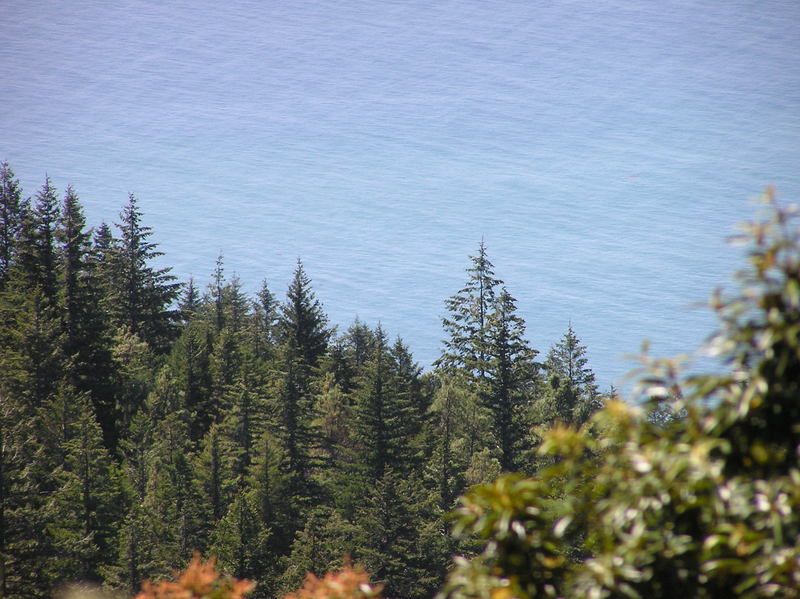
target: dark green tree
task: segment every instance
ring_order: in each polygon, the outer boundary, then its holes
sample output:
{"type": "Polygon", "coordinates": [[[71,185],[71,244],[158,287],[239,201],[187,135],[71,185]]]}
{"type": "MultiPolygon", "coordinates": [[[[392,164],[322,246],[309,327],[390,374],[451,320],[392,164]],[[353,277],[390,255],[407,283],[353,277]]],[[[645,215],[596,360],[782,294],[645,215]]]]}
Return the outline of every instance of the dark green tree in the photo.
{"type": "Polygon", "coordinates": [[[331,331],[328,327],[328,320],[323,311],[321,303],[316,298],[310,286],[311,282],[304,270],[302,263],[298,259],[298,263],[288,290],[286,302],[282,305],[279,323],[283,345],[287,347],[292,358],[298,359],[306,370],[317,366],[320,358],[326,352],[331,331]]]}
{"type": "Polygon", "coordinates": [[[354,412],[354,431],[356,439],[357,464],[369,483],[382,479],[387,469],[391,468],[398,472],[405,473],[409,471],[413,460],[414,436],[418,431],[418,421],[410,388],[414,381],[400,374],[398,364],[387,345],[385,333],[379,326],[375,333],[375,341],[372,353],[364,366],[358,387],[354,392],[355,401],[354,412]]]}
{"type": "Polygon", "coordinates": [[[234,473],[234,468],[236,455],[235,448],[227,438],[219,432],[219,425],[213,424],[203,441],[201,451],[198,456],[195,468],[196,485],[199,490],[200,500],[204,510],[204,519],[209,529],[225,515],[236,491],[236,481],[234,473]]]}
{"type": "Polygon", "coordinates": [[[22,194],[19,183],[7,162],[3,162],[0,166],[0,291],[3,290],[10,275],[9,271],[15,259],[18,250],[19,238],[22,228],[25,213],[28,208],[27,203],[22,198],[22,194]]]}
{"type": "Polygon", "coordinates": [[[484,351],[487,358],[485,375],[487,384],[481,389],[482,397],[492,416],[494,439],[499,451],[500,462],[503,470],[512,471],[518,467],[518,456],[521,450],[520,445],[527,433],[526,413],[536,391],[538,364],[534,361],[537,354],[529,345],[525,337],[525,322],[516,312],[516,301],[504,288],[494,304],[492,313],[488,316],[487,339],[484,351]]]}
{"type": "Polygon", "coordinates": [[[120,215],[121,222],[117,224],[121,236],[110,255],[113,275],[110,306],[116,325],[126,327],[149,345],[158,354],[164,353],[175,336],[179,313],[172,305],[179,295],[181,286],[170,273],[171,268],[155,268],[151,263],[162,255],[156,244],[149,240],[153,233],[151,228],[142,224],[142,214],[135,197],[131,194],[120,215]]]}
{"type": "Polygon", "coordinates": [[[488,329],[490,315],[494,308],[496,289],[503,282],[494,276],[493,264],[488,260],[485,244],[481,241],[476,256],[470,256],[471,264],[466,270],[468,277],[466,285],[453,296],[444,301],[449,315],[443,319],[443,326],[447,337],[444,341],[444,352],[434,365],[444,369],[462,369],[480,381],[484,378],[489,358],[486,352],[489,344],[488,329]]]}
{"type": "Polygon", "coordinates": [[[589,368],[585,345],[581,343],[570,324],[562,339],[550,349],[545,365],[550,380],[556,416],[562,423],[582,425],[602,404],[596,384],[594,372],[589,368]]]}
{"type": "Polygon", "coordinates": [[[56,237],[59,244],[61,264],[60,281],[62,300],[61,318],[63,331],[63,353],[66,364],[66,375],[77,391],[88,393],[101,426],[106,447],[114,452],[118,435],[115,419],[116,374],[111,351],[111,338],[106,317],[101,308],[103,301],[103,290],[97,271],[92,249],[90,232],[86,230],[82,207],[73,189],[68,186],[63,202],[56,237]]]}
{"type": "Polygon", "coordinates": [[[54,471],[56,488],[49,497],[46,508],[53,518],[47,532],[52,538],[54,554],[46,565],[51,580],[62,583],[68,580],[100,582],[100,568],[110,563],[111,551],[114,547],[120,506],[121,492],[111,459],[103,442],[101,430],[95,419],[92,406],[85,396],[74,393],[71,399],[74,413],[67,437],[60,449],[65,459],[54,471]]]}
{"type": "Polygon", "coordinates": [[[10,598],[45,597],[49,589],[49,582],[45,566],[52,555],[52,546],[45,532],[53,519],[52,514],[46,509],[47,495],[53,488],[52,463],[31,425],[30,413],[21,403],[0,390],[0,595],[10,598]]]}
{"type": "Polygon", "coordinates": [[[0,341],[3,350],[0,354],[4,367],[14,374],[6,379],[9,390],[27,397],[32,408],[40,407],[54,392],[63,375],[62,330],[60,314],[59,263],[55,238],[59,215],[59,206],[55,191],[48,178],[36,196],[34,207],[25,211],[20,232],[16,260],[13,264],[4,290],[0,296],[0,318],[4,324],[0,341]]]}

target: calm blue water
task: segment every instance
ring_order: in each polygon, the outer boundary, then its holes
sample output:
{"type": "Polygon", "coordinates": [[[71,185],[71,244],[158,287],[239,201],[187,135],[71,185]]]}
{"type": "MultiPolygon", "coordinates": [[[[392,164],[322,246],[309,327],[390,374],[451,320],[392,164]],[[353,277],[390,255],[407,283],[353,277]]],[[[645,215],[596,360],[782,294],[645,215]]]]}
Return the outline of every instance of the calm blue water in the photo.
{"type": "Polygon", "coordinates": [[[497,272],[517,299],[533,345],[544,352],[572,322],[603,385],[617,381],[633,364],[624,358],[649,338],[657,355],[691,350],[714,329],[709,311],[694,307],[739,264],[739,255],[723,243],[735,223],[752,213],[751,198],[772,182],[784,199],[800,199],[800,4],[793,0],[702,2],[690,0],[458,1],[172,2],[3,0],[0,11],[0,160],[7,159],[31,195],[48,172],[59,189],[73,183],[86,206],[90,222],[114,220],[129,191],[136,193],[166,257],[179,276],[207,281],[218,253],[253,291],[264,277],[280,296],[300,255],[333,322],[346,326],[355,316],[403,336],[423,365],[439,354],[443,300],[463,284],[467,257],[484,237],[497,272]]]}

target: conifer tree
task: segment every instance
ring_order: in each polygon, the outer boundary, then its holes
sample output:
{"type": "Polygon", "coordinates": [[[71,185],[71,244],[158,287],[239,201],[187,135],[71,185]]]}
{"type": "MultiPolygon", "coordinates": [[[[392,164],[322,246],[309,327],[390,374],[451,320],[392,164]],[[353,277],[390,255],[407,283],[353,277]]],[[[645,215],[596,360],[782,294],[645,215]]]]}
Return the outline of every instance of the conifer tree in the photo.
{"type": "Polygon", "coordinates": [[[532,411],[532,419],[537,424],[548,426],[556,422],[568,425],[580,426],[588,420],[593,412],[601,407],[602,401],[595,382],[595,375],[588,365],[585,346],[581,343],[570,324],[560,341],[551,348],[544,366],[549,379],[544,392],[536,401],[532,411]]]}
{"type": "Polygon", "coordinates": [[[174,337],[178,313],[172,306],[180,291],[180,285],[170,273],[170,268],[153,268],[152,261],[163,254],[156,249],[158,245],[148,240],[152,235],[151,228],[142,224],[142,214],[135,197],[131,194],[120,215],[121,222],[117,224],[121,236],[110,255],[112,264],[112,295],[110,305],[114,317],[118,325],[126,327],[149,345],[158,354],[165,352],[174,337]]]}
{"type": "Polygon", "coordinates": [[[29,292],[40,292],[44,307],[56,310],[57,296],[58,261],[56,243],[56,233],[60,212],[56,189],[52,185],[50,179],[46,178],[44,183],[36,196],[32,209],[24,213],[26,217],[22,223],[18,253],[19,275],[29,292]]]}
{"type": "Polygon", "coordinates": [[[310,384],[303,364],[299,358],[291,358],[291,348],[283,348],[283,372],[281,372],[277,397],[278,403],[277,407],[279,424],[278,429],[283,449],[286,455],[286,469],[290,477],[291,494],[298,496],[307,496],[310,470],[312,403],[310,395],[310,384]]]}
{"type": "Polygon", "coordinates": [[[212,275],[212,280],[209,286],[209,292],[213,309],[213,320],[216,333],[219,334],[222,330],[225,323],[224,296],[224,283],[225,281],[223,264],[223,257],[221,253],[217,258],[214,271],[212,275]]]}
{"type": "Polygon", "coordinates": [[[149,345],[128,329],[124,327],[117,330],[112,343],[112,354],[119,380],[119,389],[116,395],[115,420],[115,426],[120,435],[124,435],[138,411],[144,406],[147,397],[154,385],[154,374],[156,370],[156,360],[149,345]]]}
{"type": "Polygon", "coordinates": [[[200,319],[195,319],[184,327],[180,336],[173,345],[167,364],[176,380],[178,392],[181,396],[181,403],[190,418],[190,437],[193,442],[198,442],[205,434],[212,422],[216,421],[217,409],[212,403],[211,393],[213,388],[211,363],[211,335],[208,323],[200,319]]]}
{"type": "Polygon", "coordinates": [[[503,470],[510,471],[517,467],[517,457],[520,450],[519,445],[526,433],[525,415],[528,407],[534,396],[538,367],[534,360],[538,352],[530,348],[525,336],[525,322],[516,312],[516,301],[504,288],[499,296],[488,321],[486,354],[488,358],[486,369],[487,385],[482,391],[484,400],[492,415],[494,437],[500,452],[500,462],[503,470]]]}
{"type": "Polygon", "coordinates": [[[388,469],[368,490],[363,505],[357,516],[358,537],[355,556],[368,569],[375,580],[384,584],[387,597],[406,597],[412,599],[422,599],[432,594],[445,571],[447,555],[442,549],[444,538],[434,525],[428,529],[427,523],[436,521],[427,509],[419,481],[414,478],[404,479],[392,470],[388,469]]]}
{"type": "Polygon", "coordinates": [[[226,402],[229,406],[223,415],[222,429],[232,444],[235,454],[233,468],[233,472],[241,487],[254,455],[256,442],[265,424],[265,407],[263,399],[260,397],[257,389],[253,389],[249,378],[245,375],[237,380],[229,394],[229,398],[226,402]]]}
{"type": "Polygon", "coordinates": [[[109,561],[110,553],[115,541],[120,493],[117,479],[112,470],[112,461],[103,443],[101,430],[95,419],[91,403],[82,395],[73,393],[74,414],[68,438],[60,449],[65,458],[55,471],[56,488],[49,498],[46,508],[54,520],[47,531],[53,538],[54,555],[48,562],[48,573],[53,580],[61,582],[68,580],[100,582],[100,568],[109,561]]]}
{"type": "Polygon", "coordinates": [[[412,458],[412,435],[415,431],[415,416],[409,392],[404,386],[409,382],[398,376],[397,365],[386,343],[385,332],[379,327],[375,332],[375,344],[371,356],[366,364],[355,395],[354,418],[354,431],[356,435],[359,467],[370,482],[382,479],[387,469],[392,468],[399,472],[407,472],[412,458]]]}
{"type": "Polygon", "coordinates": [[[265,279],[257,294],[257,298],[254,305],[250,330],[250,342],[255,358],[265,361],[271,356],[272,350],[276,342],[276,330],[278,319],[278,304],[274,296],[269,289],[265,279]]]}
{"type": "Polygon", "coordinates": [[[496,288],[503,283],[494,276],[493,264],[488,260],[485,244],[481,241],[476,256],[470,256],[471,264],[466,270],[468,277],[466,285],[453,296],[444,301],[449,315],[443,319],[443,326],[448,338],[444,340],[444,352],[435,365],[444,369],[462,369],[478,380],[483,380],[487,368],[488,324],[495,300],[496,288]]]}
{"type": "Polygon", "coordinates": [[[212,424],[203,441],[201,451],[196,460],[195,473],[196,481],[207,525],[211,527],[225,515],[236,490],[236,481],[234,476],[235,450],[229,440],[221,434],[217,424],[212,424]]]}
{"type": "Polygon", "coordinates": [[[286,302],[282,305],[280,322],[281,346],[277,361],[281,370],[278,392],[278,407],[279,429],[287,459],[287,466],[294,495],[307,498],[311,492],[311,425],[313,418],[313,397],[312,378],[321,358],[327,349],[328,340],[331,334],[321,304],[310,288],[310,280],[305,273],[302,265],[299,261],[288,291],[286,302]]]}
{"type": "Polygon", "coordinates": [[[19,239],[26,210],[28,209],[27,202],[23,201],[19,183],[7,162],[3,162],[0,166],[0,291],[3,290],[10,275],[9,271],[16,257],[18,249],[19,239]]]}
{"type": "Polygon", "coordinates": [[[20,232],[17,256],[0,300],[0,309],[4,326],[2,361],[16,372],[13,378],[25,382],[17,389],[30,399],[29,405],[34,408],[41,406],[54,392],[63,375],[63,362],[61,334],[62,330],[59,311],[58,274],[59,264],[55,242],[55,236],[59,213],[58,201],[50,180],[46,179],[36,198],[34,208],[25,211],[20,232]]]}
{"type": "Polygon", "coordinates": [[[153,546],[150,558],[151,574],[166,575],[192,554],[203,540],[207,525],[211,525],[205,517],[202,503],[205,498],[197,492],[187,425],[180,414],[172,411],[153,423],[153,445],[148,461],[147,484],[143,505],[145,509],[142,531],[151,535],[154,530],[158,536],[149,541],[153,546]]]}
{"type": "Polygon", "coordinates": [[[51,544],[45,532],[52,521],[52,515],[46,508],[47,495],[52,489],[52,464],[47,455],[31,424],[30,412],[11,396],[0,390],[0,596],[11,598],[42,597],[48,592],[49,583],[45,566],[52,554],[51,544]]]}
{"type": "Polygon", "coordinates": [[[287,293],[287,299],[281,308],[280,328],[283,343],[289,350],[291,357],[299,360],[306,370],[317,366],[320,359],[327,349],[328,342],[331,332],[328,326],[328,321],[323,311],[321,303],[316,298],[310,287],[311,282],[305,272],[302,264],[299,260],[287,293]]]}
{"type": "Polygon", "coordinates": [[[56,237],[60,245],[62,304],[61,316],[63,331],[63,351],[67,366],[67,376],[77,391],[89,393],[95,413],[102,428],[106,447],[113,451],[116,445],[117,433],[115,422],[115,374],[111,351],[111,340],[105,317],[100,308],[103,294],[92,254],[91,233],[86,230],[82,207],[73,189],[68,186],[64,198],[56,237]]]}
{"type": "Polygon", "coordinates": [[[326,471],[336,467],[351,454],[350,439],[350,429],[352,425],[352,408],[349,397],[344,394],[336,381],[333,373],[327,373],[321,384],[322,389],[316,400],[314,408],[315,417],[313,424],[319,436],[318,448],[321,455],[322,465],[326,467],[326,471]]]}
{"type": "Polygon", "coordinates": [[[247,487],[253,495],[256,508],[256,516],[263,530],[269,528],[271,532],[268,547],[270,554],[278,556],[283,555],[288,551],[294,531],[294,521],[296,517],[293,513],[295,498],[290,495],[290,481],[284,470],[286,458],[274,436],[268,431],[264,431],[256,442],[247,480],[247,487]]]}
{"type": "Polygon", "coordinates": [[[281,592],[297,588],[309,572],[318,575],[343,567],[343,557],[353,554],[357,548],[358,528],[342,517],[338,512],[327,506],[318,506],[311,511],[306,520],[304,528],[299,531],[292,545],[291,553],[284,561],[284,567],[279,583],[281,592]]]}
{"type": "Polygon", "coordinates": [[[187,324],[197,316],[202,304],[200,294],[194,281],[194,277],[190,277],[185,287],[179,304],[180,316],[184,325],[187,324]]]}
{"type": "Polygon", "coordinates": [[[262,527],[257,515],[257,507],[254,496],[242,488],[238,488],[225,516],[215,525],[209,552],[217,557],[221,568],[237,577],[260,578],[265,574],[264,567],[267,563],[265,552],[269,537],[269,529],[262,527]]]}

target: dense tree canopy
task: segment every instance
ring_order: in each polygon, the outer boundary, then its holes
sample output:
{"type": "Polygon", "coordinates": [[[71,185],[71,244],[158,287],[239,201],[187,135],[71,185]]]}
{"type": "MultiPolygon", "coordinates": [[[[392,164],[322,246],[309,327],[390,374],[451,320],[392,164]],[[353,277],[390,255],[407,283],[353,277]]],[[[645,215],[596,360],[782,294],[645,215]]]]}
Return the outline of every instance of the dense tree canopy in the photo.
{"type": "MultiPolygon", "coordinates": [[[[365,580],[359,570],[344,569],[343,578],[321,576],[346,564],[346,555],[365,566],[390,598],[426,599],[441,591],[449,597],[662,597],[797,596],[800,420],[800,240],[789,211],[777,208],[769,195],[770,219],[750,226],[743,240],[750,244],[751,267],[741,274],[741,295],[713,297],[722,328],[712,347],[729,367],[729,374],[681,380],[672,361],[645,359],[640,395],[627,403],[599,391],[586,347],[571,324],[545,355],[533,347],[515,299],[496,274],[483,241],[469,261],[465,285],[446,301],[442,357],[425,373],[401,339],[390,340],[382,327],[357,320],[340,333],[331,325],[300,261],[282,298],[264,280],[252,296],[236,275],[226,276],[223,258],[208,267],[210,281],[179,283],[164,262],[136,199],[130,195],[114,232],[106,225],[88,228],[77,192],[68,187],[61,198],[48,178],[31,201],[25,200],[8,164],[0,165],[0,596],[49,597],[61,584],[81,579],[124,593],[134,593],[142,579],[162,580],[197,552],[215,555],[224,574],[252,580],[251,597],[274,597],[297,589],[309,571],[306,595],[327,587],[324,581],[365,580]],[[448,513],[458,506],[455,538],[448,513]]],[[[153,584],[146,588],[153,596],[179,587],[153,584]]],[[[189,572],[213,573],[197,559],[189,572]]]]}

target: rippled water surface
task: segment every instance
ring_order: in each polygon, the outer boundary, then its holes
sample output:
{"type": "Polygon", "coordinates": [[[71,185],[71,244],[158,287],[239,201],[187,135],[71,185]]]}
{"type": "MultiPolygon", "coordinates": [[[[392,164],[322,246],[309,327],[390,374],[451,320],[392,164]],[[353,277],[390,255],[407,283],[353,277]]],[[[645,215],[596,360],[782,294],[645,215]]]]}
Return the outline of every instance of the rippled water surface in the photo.
{"type": "Polygon", "coordinates": [[[301,256],[332,321],[345,327],[355,316],[404,337],[423,366],[435,359],[440,347],[443,301],[463,284],[467,257],[484,237],[497,272],[517,299],[533,345],[544,352],[572,322],[604,386],[617,381],[632,365],[624,358],[649,337],[658,355],[690,350],[714,329],[710,312],[695,306],[739,264],[739,255],[723,243],[735,223],[752,213],[751,198],[772,182],[785,199],[800,200],[800,4],[792,0],[705,2],[686,0],[428,2],[338,1],[193,2],[4,0],[0,33],[0,160],[7,159],[31,195],[48,173],[59,188],[74,184],[92,222],[114,220],[129,191],[136,194],[176,275],[207,281],[218,253],[224,253],[227,274],[238,273],[250,291],[264,279],[282,296],[297,258],[301,256]]]}

